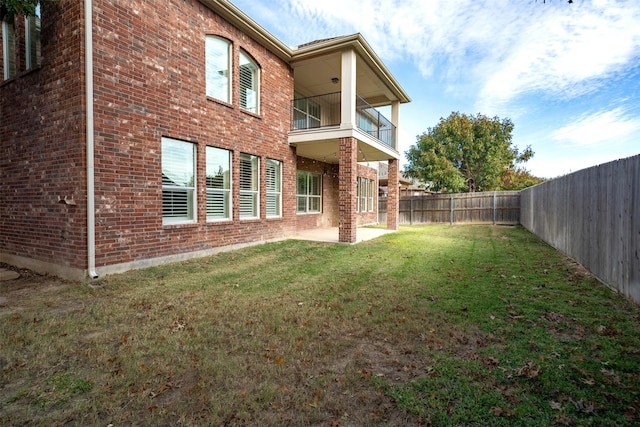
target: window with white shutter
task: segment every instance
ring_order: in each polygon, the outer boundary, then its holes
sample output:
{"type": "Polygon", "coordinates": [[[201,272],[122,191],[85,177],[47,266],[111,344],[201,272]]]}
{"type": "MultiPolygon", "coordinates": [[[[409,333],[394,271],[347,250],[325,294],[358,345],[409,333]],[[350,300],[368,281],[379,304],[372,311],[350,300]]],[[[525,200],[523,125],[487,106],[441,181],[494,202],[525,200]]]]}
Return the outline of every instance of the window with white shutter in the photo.
{"type": "Polygon", "coordinates": [[[360,197],[360,204],[359,204],[361,213],[362,212],[366,212],[367,210],[367,187],[368,187],[366,179],[361,177],[362,178],[358,178],[359,183],[360,197]]]}
{"type": "Polygon", "coordinates": [[[162,212],[164,224],[195,222],[196,218],[195,199],[195,144],[163,137],[162,142],[162,212]]]}
{"type": "Polygon", "coordinates": [[[206,211],[208,220],[230,220],[232,211],[231,204],[231,152],[228,150],[207,146],[206,149],[206,211]]]}
{"type": "Polygon", "coordinates": [[[369,180],[369,184],[368,199],[369,199],[368,204],[369,212],[373,212],[374,210],[374,204],[375,184],[375,180],[369,180]]]}
{"type": "Polygon", "coordinates": [[[208,35],[205,41],[205,50],[206,62],[205,66],[206,86],[206,95],[213,98],[229,103],[231,103],[231,43],[227,40],[216,36],[208,35]]]}
{"type": "Polygon", "coordinates": [[[240,218],[243,219],[259,218],[259,158],[253,155],[242,153],[240,156],[239,182],[240,192],[239,208],[240,212],[240,218]]]}
{"type": "Polygon", "coordinates": [[[282,162],[271,159],[266,159],[266,217],[280,217],[282,213],[282,162]]]}
{"type": "Polygon", "coordinates": [[[259,114],[259,67],[246,52],[240,50],[240,74],[239,72],[240,104],[241,108],[255,114],[259,114]]]}

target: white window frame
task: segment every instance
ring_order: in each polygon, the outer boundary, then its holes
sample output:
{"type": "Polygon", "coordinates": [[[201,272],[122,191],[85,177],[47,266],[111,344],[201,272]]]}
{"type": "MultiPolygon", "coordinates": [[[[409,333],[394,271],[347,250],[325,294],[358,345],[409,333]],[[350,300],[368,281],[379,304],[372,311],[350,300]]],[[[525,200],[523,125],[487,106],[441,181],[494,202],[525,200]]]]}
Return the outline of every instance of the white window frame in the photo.
{"type": "Polygon", "coordinates": [[[239,92],[240,108],[257,115],[260,113],[260,68],[255,60],[245,51],[241,49],[240,52],[239,69],[239,92]],[[250,82],[246,80],[250,78],[250,82]]]}
{"type": "Polygon", "coordinates": [[[360,206],[360,199],[361,185],[361,181],[360,177],[357,177],[356,180],[356,212],[360,212],[361,207],[360,206]]]}
{"type": "Polygon", "coordinates": [[[258,156],[245,153],[240,153],[239,181],[239,194],[240,200],[238,201],[240,210],[239,215],[241,220],[254,219],[258,219],[260,214],[260,159],[258,156]],[[246,207],[248,201],[252,211],[247,214],[246,207]],[[247,169],[247,162],[250,164],[249,169],[247,169]],[[248,170],[250,175],[245,174],[248,170]]]}
{"type": "Polygon", "coordinates": [[[162,137],[162,211],[163,225],[196,223],[197,219],[196,186],[196,143],[184,141],[166,137],[162,137]],[[167,203],[171,193],[186,199],[186,210],[185,214],[170,213],[173,209],[167,203]]]}
{"type": "Polygon", "coordinates": [[[296,182],[296,210],[297,214],[317,214],[322,212],[322,175],[306,171],[297,171],[296,182]],[[317,194],[312,193],[313,186],[312,181],[316,178],[318,183],[317,188],[317,194]],[[300,190],[300,182],[301,178],[304,182],[304,188],[302,193],[300,190]],[[317,209],[312,209],[312,200],[316,202],[318,207],[317,209]],[[301,201],[303,202],[304,206],[301,206],[301,201]]]}
{"type": "Polygon", "coordinates": [[[16,76],[17,70],[17,61],[15,47],[15,26],[13,21],[10,22],[6,19],[14,19],[5,16],[5,20],[2,21],[3,49],[3,77],[5,81],[16,76]]]}
{"type": "Polygon", "coordinates": [[[227,221],[232,219],[233,206],[232,199],[232,151],[210,146],[206,146],[206,213],[207,221],[227,221]]]}
{"type": "Polygon", "coordinates": [[[367,195],[368,189],[368,179],[361,177],[357,177],[357,183],[356,196],[357,200],[356,206],[357,204],[356,211],[359,212],[367,212],[367,203],[368,199],[367,195]]]}
{"type": "Polygon", "coordinates": [[[369,212],[374,212],[374,208],[375,194],[374,189],[375,191],[375,180],[371,179],[370,181],[369,179],[369,186],[368,199],[369,197],[368,204],[369,212]]]}
{"type": "Polygon", "coordinates": [[[205,39],[205,66],[206,94],[207,96],[221,101],[230,104],[232,103],[232,50],[232,43],[225,38],[213,35],[207,35],[205,39]],[[219,59],[218,63],[213,59],[219,59]]]}
{"type": "Polygon", "coordinates": [[[282,162],[274,159],[266,158],[266,217],[269,218],[282,217],[282,162]]]}
{"type": "Polygon", "coordinates": [[[39,65],[40,65],[41,55],[41,25],[40,4],[37,4],[35,10],[35,16],[25,17],[25,59],[26,69],[30,69],[39,65]]]}

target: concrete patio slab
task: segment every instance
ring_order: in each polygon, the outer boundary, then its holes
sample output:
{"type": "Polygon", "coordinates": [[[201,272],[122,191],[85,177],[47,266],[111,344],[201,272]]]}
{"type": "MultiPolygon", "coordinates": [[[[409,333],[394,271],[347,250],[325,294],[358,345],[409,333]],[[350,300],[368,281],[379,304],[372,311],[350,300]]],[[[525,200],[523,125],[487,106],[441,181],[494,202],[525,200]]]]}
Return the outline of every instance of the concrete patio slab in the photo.
{"type": "MultiPolygon", "coordinates": [[[[339,243],[339,231],[338,227],[333,227],[329,228],[321,228],[299,231],[298,231],[293,239],[300,240],[334,243],[339,243]]],[[[356,235],[356,243],[373,239],[389,233],[395,232],[395,230],[382,229],[376,228],[368,228],[363,227],[357,228],[356,235]]]]}

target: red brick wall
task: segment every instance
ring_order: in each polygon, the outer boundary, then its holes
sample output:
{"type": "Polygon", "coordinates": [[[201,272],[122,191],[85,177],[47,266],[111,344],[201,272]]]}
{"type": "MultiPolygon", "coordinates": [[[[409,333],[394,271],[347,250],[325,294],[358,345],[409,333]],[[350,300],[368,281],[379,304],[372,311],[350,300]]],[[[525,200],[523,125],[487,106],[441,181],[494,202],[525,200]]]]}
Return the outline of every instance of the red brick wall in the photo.
{"type": "Polygon", "coordinates": [[[95,53],[96,129],[96,265],[101,266],[286,236],[295,229],[295,178],[296,158],[287,141],[287,133],[290,126],[290,101],[293,97],[293,75],[290,67],[196,0],[173,0],[153,1],[113,0],[94,2],[96,16],[94,36],[95,53]],[[261,219],[239,221],[237,184],[233,188],[234,212],[232,221],[207,223],[205,207],[205,149],[207,145],[233,150],[234,184],[238,182],[238,156],[243,152],[261,156],[261,219]],[[162,226],[161,140],[162,136],[194,142],[197,146],[197,181],[198,219],[196,224],[162,226]],[[230,105],[207,99],[205,92],[205,34],[220,35],[233,43],[233,101],[230,105]],[[248,52],[261,67],[260,116],[240,111],[237,83],[239,79],[238,59],[240,48],[248,52]],[[264,160],[266,156],[283,162],[283,219],[265,219],[264,160]]]}
{"type": "MultiPolygon", "coordinates": [[[[290,101],[293,97],[293,73],[289,66],[196,0],[94,0],[93,40],[94,54],[96,265],[100,267],[285,236],[295,232],[295,181],[296,158],[286,139],[290,124],[290,101]],[[239,153],[244,152],[261,157],[261,219],[239,222],[237,184],[233,190],[234,220],[207,224],[205,208],[205,147],[209,145],[232,150],[234,171],[237,180],[239,153]],[[194,142],[197,146],[197,192],[198,220],[195,224],[162,226],[161,140],[162,136],[194,142]],[[222,36],[233,42],[233,103],[226,104],[207,99],[205,92],[205,34],[222,36]],[[260,116],[241,111],[238,99],[238,56],[241,47],[261,66],[260,116]],[[265,158],[283,161],[283,217],[265,219],[265,158]]],[[[0,175],[0,252],[77,269],[87,269],[85,114],[84,98],[83,3],[75,0],[62,0],[42,7],[42,67],[0,84],[2,110],[0,175]],[[75,205],[58,204],[58,196],[73,199],[75,205]]]]}
{"type": "Polygon", "coordinates": [[[84,129],[83,78],[80,72],[84,66],[83,51],[82,1],[62,0],[55,3],[42,5],[42,66],[25,71],[24,46],[24,19],[16,16],[16,40],[17,74],[15,78],[0,82],[0,186],[0,253],[59,265],[86,268],[86,239],[84,230],[86,222],[84,129]],[[58,197],[74,200],[75,205],[58,204],[58,197]]]}
{"type": "Polygon", "coordinates": [[[356,211],[356,181],[358,169],[357,158],[357,139],[348,137],[346,138],[340,138],[339,159],[339,210],[340,214],[339,235],[339,241],[347,243],[355,243],[356,239],[357,216],[356,211]]]}

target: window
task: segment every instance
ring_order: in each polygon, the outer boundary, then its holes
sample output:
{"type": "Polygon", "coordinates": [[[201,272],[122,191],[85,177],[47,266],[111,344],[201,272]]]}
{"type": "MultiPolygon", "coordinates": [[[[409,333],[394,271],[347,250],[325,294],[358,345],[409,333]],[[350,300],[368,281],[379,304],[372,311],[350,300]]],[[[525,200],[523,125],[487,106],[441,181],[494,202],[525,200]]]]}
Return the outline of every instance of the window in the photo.
{"type": "Polygon", "coordinates": [[[231,104],[231,43],[224,39],[214,36],[206,36],[205,47],[206,63],[205,67],[206,81],[206,95],[231,104]]]}
{"type": "Polygon", "coordinates": [[[296,92],[295,96],[293,113],[294,129],[308,129],[321,127],[321,105],[309,98],[303,98],[298,94],[296,92]]]}
{"type": "Polygon", "coordinates": [[[40,7],[38,3],[35,10],[35,15],[30,17],[25,17],[25,32],[26,68],[29,69],[34,67],[40,65],[41,51],[41,30],[40,7]]]}
{"type": "Polygon", "coordinates": [[[256,155],[243,154],[240,155],[240,216],[241,219],[254,218],[259,218],[259,159],[256,155]]]}
{"type": "Polygon", "coordinates": [[[3,59],[4,79],[6,80],[15,77],[16,73],[15,31],[13,17],[7,17],[2,21],[3,59]]]}
{"type": "Polygon", "coordinates": [[[356,201],[357,206],[356,211],[359,212],[367,212],[367,205],[368,197],[367,199],[368,191],[368,187],[369,187],[367,178],[359,177],[357,179],[356,201]]]}
{"type": "Polygon", "coordinates": [[[266,164],[266,217],[280,217],[282,214],[282,162],[271,159],[267,159],[266,164]]]}
{"type": "Polygon", "coordinates": [[[297,213],[317,213],[321,212],[321,176],[319,175],[304,171],[297,171],[297,213]]]}
{"type": "Polygon", "coordinates": [[[208,220],[231,220],[231,151],[208,146],[206,148],[206,212],[208,220]]]}
{"type": "Polygon", "coordinates": [[[164,224],[195,222],[196,218],[195,201],[195,144],[163,137],[162,142],[162,212],[164,224]]]}
{"type": "Polygon", "coordinates": [[[357,212],[374,212],[374,201],[375,181],[361,177],[357,177],[356,202],[356,208],[357,212]]]}
{"type": "Polygon", "coordinates": [[[240,93],[240,107],[245,110],[257,114],[259,113],[259,68],[255,62],[242,50],[240,53],[240,79],[239,83],[240,93]]]}
{"type": "Polygon", "coordinates": [[[368,201],[369,212],[373,212],[374,210],[374,200],[375,184],[375,180],[369,180],[369,184],[368,201]]]}

